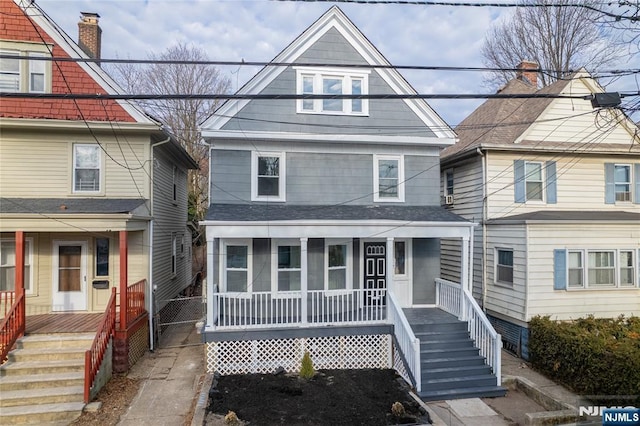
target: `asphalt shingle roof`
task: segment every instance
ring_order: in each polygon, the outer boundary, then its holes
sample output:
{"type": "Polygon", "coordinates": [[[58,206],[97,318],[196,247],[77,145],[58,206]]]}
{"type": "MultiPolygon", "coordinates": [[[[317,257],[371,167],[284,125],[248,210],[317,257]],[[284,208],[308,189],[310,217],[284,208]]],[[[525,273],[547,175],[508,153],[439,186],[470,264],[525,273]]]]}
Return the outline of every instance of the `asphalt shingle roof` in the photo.
{"type": "Polygon", "coordinates": [[[463,223],[467,221],[458,215],[454,214],[439,206],[372,205],[311,205],[237,204],[210,204],[205,221],[256,221],[260,222],[271,221],[316,220],[349,220],[353,221],[380,220],[410,221],[419,222],[456,222],[463,223]]]}
{"type": "Polygon", "coordinates": [[[0,198],[0,213],[20,213],[31,214],[35,213],[48,214],[108,214],[129,213],[145,203],[145,199],[120,199],[72,198],[0,198]]]}

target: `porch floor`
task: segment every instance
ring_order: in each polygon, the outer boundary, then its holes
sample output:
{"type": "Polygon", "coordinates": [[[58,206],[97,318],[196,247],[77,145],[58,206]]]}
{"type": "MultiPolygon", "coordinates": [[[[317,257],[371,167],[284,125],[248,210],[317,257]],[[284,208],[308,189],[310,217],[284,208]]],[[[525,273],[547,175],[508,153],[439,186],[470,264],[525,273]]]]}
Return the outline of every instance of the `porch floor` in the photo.
{"type": "Polygon", "coordinates": [[[96,332],[103,317],[103,313],[52,313],[26,316],[25,334],[69,333],[96,332]]]}
{"type": "Polygon", "coordinates": [[[436,307],[431,308],[404,308],[403,311],[409,323],[413,325],[420,324],[433,324],[444,323],[454,321],[458,321],[457,317],[436,307]]]}

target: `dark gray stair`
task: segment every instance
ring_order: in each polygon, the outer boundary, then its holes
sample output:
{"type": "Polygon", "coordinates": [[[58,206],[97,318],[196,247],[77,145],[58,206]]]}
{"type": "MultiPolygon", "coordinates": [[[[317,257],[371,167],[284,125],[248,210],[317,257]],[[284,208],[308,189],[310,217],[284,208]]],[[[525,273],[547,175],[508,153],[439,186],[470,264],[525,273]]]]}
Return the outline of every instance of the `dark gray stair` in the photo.
{"type": "Polygon", "coordinates": [[[421,391],[418,395],[425,401],[479,397],[496,397],[505,395],[507,390],[497,385],[497,379],[469,335],[466,322],[459,321],[456,317],[438,309],[432,308],[425,309],[412,309],[404,310],[415,336],[420,340],[421,372],[421,391]]]}

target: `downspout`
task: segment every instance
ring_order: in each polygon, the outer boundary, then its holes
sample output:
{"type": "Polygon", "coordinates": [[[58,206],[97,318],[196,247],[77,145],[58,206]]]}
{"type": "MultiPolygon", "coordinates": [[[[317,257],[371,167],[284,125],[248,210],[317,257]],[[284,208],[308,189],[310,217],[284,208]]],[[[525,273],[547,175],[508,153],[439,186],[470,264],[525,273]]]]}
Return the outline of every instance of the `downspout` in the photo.
{"type": "Polygon", "coordinates": [[[154,160],[155,158],[153,148],[171,141],[171,136],[166,139],[151,145],[151,162],[149,178],[150,176],[150,214],[151,218],[149,226],[149,313],[149,331],[150,351],[153,352],[155,348],[154,341],[155,332],[154,327],[154,320],[155,316],[154,307],[154,296],[153,265],[154,261],[153,250],[154,229],[153,208],[153,196],[154,192],[153,188],[154,160]]]}
{"type": "Polygon", "coordinates": [[[482,231],[482,251],[481,255],[482,281],[482,309],[486,312],[487,284],[487,279],[486,256],[487,251],[486,220],[488,208],[487,203],[488,203],[487,196],[487,179],[486,177],[487,173],[486,168],[487,156],[482,151],[480,147],[475,150],[482,158],[481,162],[482,168],[482,211],[481,215],[482,231]]]}

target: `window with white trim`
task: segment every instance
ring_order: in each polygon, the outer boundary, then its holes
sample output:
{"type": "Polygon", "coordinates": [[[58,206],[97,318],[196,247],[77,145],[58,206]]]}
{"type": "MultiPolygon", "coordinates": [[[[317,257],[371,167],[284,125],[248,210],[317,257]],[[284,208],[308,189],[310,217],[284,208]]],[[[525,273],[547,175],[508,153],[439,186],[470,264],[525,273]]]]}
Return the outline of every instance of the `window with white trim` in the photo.
{"type": "Polygon", "coordinates": [[[101,191],[101,167],[102,163],[100,146],[96,144],[73,144],[73,193],[97,193],[101,191]]]}
{"type": "Polygon", "coordinates": [[[614,287],[616,283],[615,277],[616,273],[615,260],[615,251],[589,251],[587,256],[588,260],[587,277],[587,282],[589,287],[614,287]]]}
{"type": "Polygon", "coordinates": [[[318,69],[303,67],[296,67],[297,93],[305,95],[336,95],[336,98],[322,99],[298,99],[297,104],[297,113],[303,113],[337,115],[357,115],[364,116],[368,115],[368,100],[363,98],[347,99],[341,99],[339,95],[368,95],[368,76],[370,72],[365,70],[331,69],[318,69]]]}
{"type": "Polygon", "coordinates": [[[276,250],[277,291],[299,291],[301,288],[301,249],[300,245],[277,245],[276,250]]]}
{"type": "Polygon", "coordinates": [[[47,51],[47,47],[44,45],[5,42],[12,45],[10,49],[4,49],[0,50],[0,55],[12,57],[0,58],[0,91],[5,92],[16,92],[43,93],[51,91],[51,62],[43,60],[29,60],[29,58],[42,57],[44,58],[52,56],[47,51]],[[39,51],[31,51],[30,49],[41,50],[39,51]]]}
{"type": "Polygon", "coordinates": [[[584,256],[583,251],[568,251],[568,286],[571,288],[579,288],[584,286],[584,256]]]}
{"type": "Polygon", "coordinates": [[[525,180],[526,200],[529,201],[534,200],[543,201],[544,186],[543,175],[543,163],[539,162],[527,162],[525,164],[525,180]]]}
{"type": "Polygon", "coordinates": [[[620,287],[636,287],[635,277],[634,256],[634,251],[630,250],[621,250],[619,258],[620,282],[620,287]]]}
{"type": "MultiPolygon", "coordinates": [[[[566,257],[566,276],[563,271],[563,263],[559,269],[555,267],[554,278],[554,289],[600,289],[623,288],[637,288],[640,275],[640,269],[638,264],[640,251],[632,249],[600,249],[596,250],[578,249],[565,250],[557,248],[554,252],[554,257],[564,252],[566,257]],[[565,277],[567,286],[563,285],[565,277]]],[[[559,256],[561,261],[564,256],[559,256]]]]}
{"type": "Polygon", "coordinates": [[[335,244],[330,242],[326,244],[325,255],[326,274],[325,277],[325,290],[339,290],[350,289],[352,285],[349,273],[349,244],[340,242],[335,244]]]}
{"type": "Polygon", "coordinates": [[[614,181],[615,201],[631,201],[631,186],[632,188],[631,179],[631,165],[615,164],[614,167],[614,181]]]}
{"type": "Polygon", "coordinates": [[[445,197],[449,195],[453,197],[454,189],[454,176],[453,169],[450,169],[445,171],[444,188],[444,193],[445,197]]]}
{"type": "MultiPolygon", "coordinates": [[[[0,291],[15,291],[16,244],[14,239],[0,239],[0,291]]],[[[33,240],[30,238],[25,238],[25,263],[24,284],[26,293],[32,293],[33,271],[32,265],[33,263],[33,240]]]]}
{"type": "Polygon", "coordinates": [[[285,152],[254,152],[252,154],[252,200],[257,201],[261,200],[270,201],[285,201],[286,175],[285,152]]]}
{"type": "Polygon", "coordinates": [[[378,155],[374,155],[374,169],[373,173],[374,179],[374,202],[404,202],[404,156],[378,155]]]}
{"type": "Polygon", "coordinates": [[[247,244],[233,243],[224,244],[223,263],[223,270],[225,287],[227,292],[248,292],[249,286],[248,286],[250,271],[249,265],[250,253],[250,246],[247,244]]]}
{"type": "Polygon", "coordinates": [[[177,272],[177,235],[174,233],[172,233],[171,236],[171,274],[175,276],[177,272]]]}
{"type": "Polygon", "coordinates": [[[513,257],[513,249],[507,249],[497,248],[495,252],[495,279],[497,283],[513,285],[513,272],[514,268],[513,257]]]}

